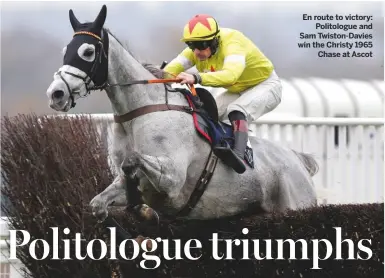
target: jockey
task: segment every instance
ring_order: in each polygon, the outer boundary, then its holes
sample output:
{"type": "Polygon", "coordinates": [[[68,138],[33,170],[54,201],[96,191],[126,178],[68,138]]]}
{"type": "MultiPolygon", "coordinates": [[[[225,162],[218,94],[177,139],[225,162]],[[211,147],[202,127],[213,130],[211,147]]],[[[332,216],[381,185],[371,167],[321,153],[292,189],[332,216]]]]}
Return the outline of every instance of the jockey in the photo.
{"type": "Polygon", "coordinates": [[[216,20],[208,15],[201,14],[195,16],[185,25],[181,41],[187,44],[186,48],[164,68],[165,75],[170,74],[182,80],[181,84],[199,84],[203,86],[221,87],[226,89],[225,93],[216,98],[220,118],[228,118],[234,131],[234,147],[218,147],[214,148],[216,155],[231,166],[237,173],[243,173],[246,169],[244,158],[248,140],[248,122],[256,121],[260,117],[276,108],[281,101],[282,86],[272,63],[259,49],[252,41],[239,31],[228,28],[219,28],[216,20]],[[184,71],[196,65],[197,73],[189,74],[184,71]]]}

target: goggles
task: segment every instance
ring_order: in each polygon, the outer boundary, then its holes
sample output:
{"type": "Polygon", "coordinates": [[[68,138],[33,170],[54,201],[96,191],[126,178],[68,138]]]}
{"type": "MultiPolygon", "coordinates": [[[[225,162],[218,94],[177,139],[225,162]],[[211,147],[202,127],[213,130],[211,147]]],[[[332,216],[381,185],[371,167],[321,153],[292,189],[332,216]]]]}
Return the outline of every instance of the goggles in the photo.
{"type": "Polygon", "coordinates": [[[208,41],[190,41],[186,42],[187,46],[192,50],[198,49],[199,50],[203,50],[207,49],[207,48],[212,46],[213,39],[208,41]]]}

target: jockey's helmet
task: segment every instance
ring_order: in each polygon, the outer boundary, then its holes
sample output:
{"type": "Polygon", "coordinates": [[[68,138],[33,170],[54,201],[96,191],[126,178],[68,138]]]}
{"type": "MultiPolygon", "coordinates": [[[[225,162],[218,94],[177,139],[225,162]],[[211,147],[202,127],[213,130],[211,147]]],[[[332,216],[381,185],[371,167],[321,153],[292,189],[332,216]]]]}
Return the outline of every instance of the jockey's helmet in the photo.
{"type": "Polygon", "coordinates": [[[184,28],[182,42],[203,41],[207,41],[212,40],[217,37],[220,31],[216,20],[212,16],[204,14],[199,14],[191,18],[184,28]]]}

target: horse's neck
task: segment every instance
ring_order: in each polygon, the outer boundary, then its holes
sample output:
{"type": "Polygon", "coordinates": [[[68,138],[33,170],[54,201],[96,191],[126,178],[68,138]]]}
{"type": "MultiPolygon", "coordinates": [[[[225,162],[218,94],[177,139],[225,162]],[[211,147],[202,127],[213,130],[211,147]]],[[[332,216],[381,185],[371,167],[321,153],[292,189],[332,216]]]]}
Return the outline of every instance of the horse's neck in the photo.
{"type": "MultiPolygon", "coordinates": [[[[147,105],[165,103],[165,94],[163,85],[155,84],[149,84],[147,85],[116,86],[108,88],[107,93],[112,105],[113,111],[116,115],[121,115],[147,105]]],[[[135,80],[152,79],[154,78],[135,58],[130,55],[114,37],[110,35],[109,38],[109,47],[108,82],[111,84],[120,84],[135,80]]]]}

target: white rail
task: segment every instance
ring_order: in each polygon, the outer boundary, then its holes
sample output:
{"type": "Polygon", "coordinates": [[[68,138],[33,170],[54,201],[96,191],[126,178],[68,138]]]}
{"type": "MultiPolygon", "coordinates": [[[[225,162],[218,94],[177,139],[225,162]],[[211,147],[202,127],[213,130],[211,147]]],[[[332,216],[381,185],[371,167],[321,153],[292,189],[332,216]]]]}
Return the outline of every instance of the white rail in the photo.
{"type": "Polygon", "coordinates": [[[255,124],[278,124],[285,125],[283,124],[298,125],[302,125],[333,126],[350,126],[363,125],[380,126],[384,126],[385,122],[385,118],[335,118],[313,117],[297,117],[299,118],[293,117],[295,118],[265,119],[258,120],[255,124]]]}
{"type": "Polygon", "coordinates": [[[383,202],[384,196],[383,186],[384,182],[384,119],[296,119],[298,120],[268,121],[264,123],[253,124],[253,130],[256,135],[286,145],[296,150],[312,154],[320,165],[320,171],[314,178],[316,186],[328,189],[334,193],[326,199],[326,203],[356,203],[383,202]]]}

